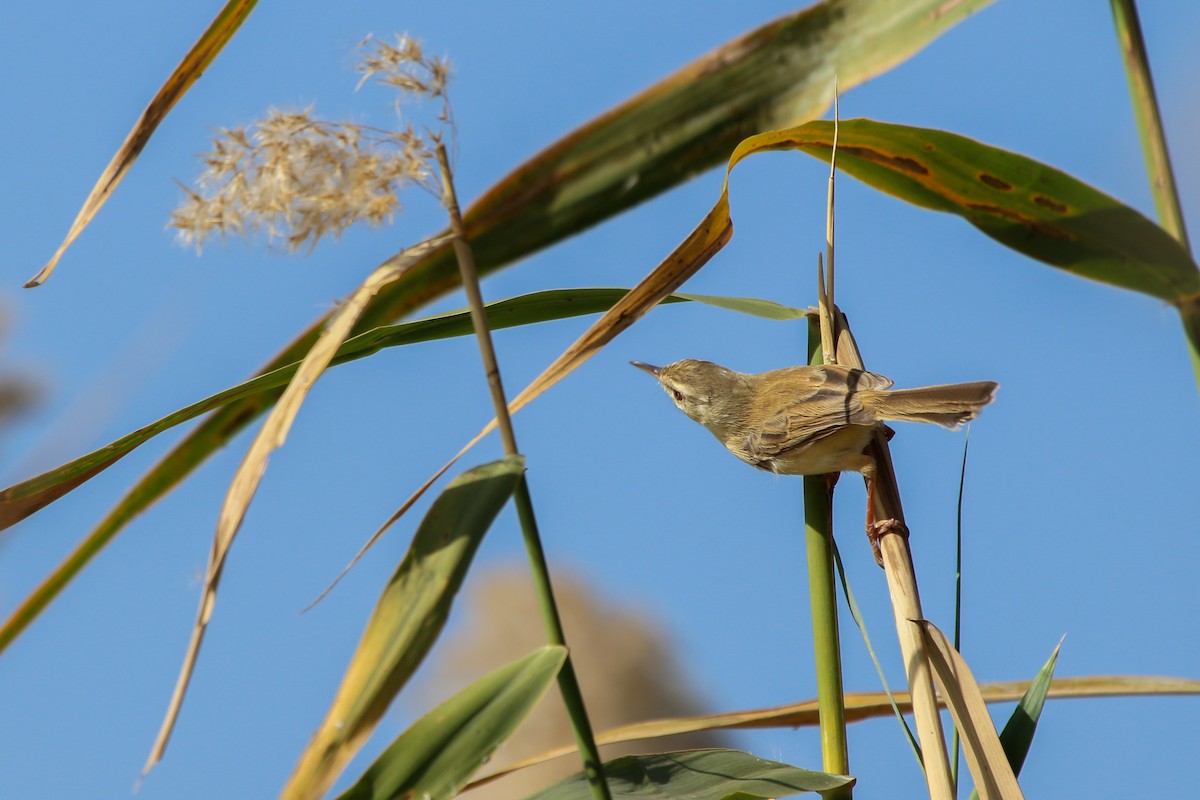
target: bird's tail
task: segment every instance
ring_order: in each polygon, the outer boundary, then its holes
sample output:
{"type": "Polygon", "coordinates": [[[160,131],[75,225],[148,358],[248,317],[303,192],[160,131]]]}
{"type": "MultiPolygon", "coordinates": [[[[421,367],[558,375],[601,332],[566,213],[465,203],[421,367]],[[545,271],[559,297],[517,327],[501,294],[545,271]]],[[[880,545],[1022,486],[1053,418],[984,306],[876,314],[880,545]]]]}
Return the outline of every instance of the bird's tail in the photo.
{"type": "Polygon", "coordinates": [[[887,391],[865,390],[857,393],[864,407],[875,412],[878,417],[884,420],[926,422],[953,429],[977,417],[981,410],[994,399],[998,384],[990,381],[976,382],[887,391]]]}

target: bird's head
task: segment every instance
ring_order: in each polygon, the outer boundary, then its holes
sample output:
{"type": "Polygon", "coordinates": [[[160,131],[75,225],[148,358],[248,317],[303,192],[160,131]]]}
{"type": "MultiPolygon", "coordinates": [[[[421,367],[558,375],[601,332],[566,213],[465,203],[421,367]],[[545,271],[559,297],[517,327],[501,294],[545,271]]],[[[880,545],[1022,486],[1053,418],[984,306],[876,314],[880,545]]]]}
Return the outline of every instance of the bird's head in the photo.
{"type": "Polygon", "coordinates": [[[744,416],[746,408],[745,396],[749,391],[746,376],[708,361],[685,359],[659,368],[642,362],[630,362],[635,366],[654,376],[679,408],[693,420],[715,432],[740,423],[739,415],[744,416]]]}

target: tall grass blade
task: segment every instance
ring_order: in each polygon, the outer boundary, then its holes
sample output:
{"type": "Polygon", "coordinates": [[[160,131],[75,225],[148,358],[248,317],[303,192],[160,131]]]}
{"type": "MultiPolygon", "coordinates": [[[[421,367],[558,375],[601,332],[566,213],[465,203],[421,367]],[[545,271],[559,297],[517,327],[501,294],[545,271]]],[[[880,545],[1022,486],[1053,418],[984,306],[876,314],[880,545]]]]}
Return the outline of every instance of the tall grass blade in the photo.
{"type": "Polygon", "coordinates": [[[140,116],[122,144],[95,184],[73,222],[65,238],[47,264],[25,284],[26,288],[38,286],[49,277],[66,251],[91,221],[123,178],[164,118],[191,86],[204,72],[255,7],[258,0],[228,0],[216,17],[162,86],[140,116]]]}
{"type": "MultiPolygon", "coordinates": [[[[1019,775],[1032,742],[1040,715],[1050,691],[1054,670],[1061,646],[1060,642],[1021,698],[1001,733],[999,738],[1003,749],[1014,774],[1019,775]]],[[[978,791],[972,791],[972,800],[978,797],[978,791]]]]}
{"type": "Polygon", "coordinates": [[[321,797],[365,741],[393,699],[421,663],[439,634],[481,539],[514,490],[525,468],[522,457],[510,457],[472,469],[455,479],[433,503],[417,531],[407,553],[377,603],[328,712],[299,761],[281,796],[290,800],[321,797]]]}
{"type": "Polygon", "coordinates": [[[479,679],[414,723],[377,758],[351,788],[339,795],[339,800],[386,800],[399,797],[428,798],[432,800],[447,800],[455,795],[513,732],[553,682],[567,655],[565,647],[548,645],[479,679]]]}
{"type": "Polygon", "coordinates": [[[929,653],[929,659],[938,688],[962,738],[965,757],[981,797],[985,800],[1020,800],[1023,795],[1001,745],[981,692],[964,660],[953,648],[947,638],[930,621],[918,620],[911,623],[919,628],[929,653]]]}

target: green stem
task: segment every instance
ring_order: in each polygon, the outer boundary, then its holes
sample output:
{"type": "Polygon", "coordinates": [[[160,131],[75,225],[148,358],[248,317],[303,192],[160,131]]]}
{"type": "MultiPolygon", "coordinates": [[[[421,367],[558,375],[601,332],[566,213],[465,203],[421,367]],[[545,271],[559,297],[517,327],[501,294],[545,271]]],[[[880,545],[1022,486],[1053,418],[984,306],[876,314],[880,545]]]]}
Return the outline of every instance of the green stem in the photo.
{"type": "MultiPolygon", "coordinates": [[[[1150,70],[1146,48],[1135,0],[1111,0],[1114,23],[1127,75],[1134,112],[1156,209],[1160,224],[1190,251],[1190,244],[1163,128],[1160,110],[1150,70]]],[[[1187,338],[1191,361],[1198,383],[1200,378],[1200,298],[1193,297],[1180,304],[1180,311],[1187,338]]]]}
{"type": "MultiPolygon", "coordinates": [[[[962,516],[965,485],[965,474],[968,453],[970,429],[968,425],[964,441],[964,449],[960,473],[960,484],[958,488],[956,523],[956,548],[954,594],[954,636],[953,645],[956,651],[962,653],[962,587],[963,539],[962,516]]],[[[960,732],[956,724],[953,730],[950,761],[952,786],[957,793],[959,774],[960,732]]]]}
{"type": "Polygon", "coordinates": [[[1135,0],[1111,0],[1114,22],[1126,71],[1137,125],[1159,220],[1163,227],[1190,250],[1184,219],[1167,146],[1159,107],[1152,79],[1135,0]]]}
{"type": "MultiPolygon", "coordinates": [[[[527,479],[523,478],[517,487],[514,498],[534,579],[535,591],[549,642],[566,647],[565,636],[559,612],[555,602],[546,559],[540,539],[527,479]]],[[[593,800],[611,800],[603,772],[603,767],[571,658],[569,654],[557,677],[560,692],[571,722],[576,741],[583,759],[584,771],[590,787],[593,800]]]]}
{"type": "MultiPolygon", "coordinates": [[[[443,180],[442,200],[450,218],[451,229],[455,236],[454,247],[496,413],[497,421],[506,454],[515,456],[519,452],[496,359],[472,251],[467,240],[454,188],[447,154],[443,144],[438,142],[436,149],[443,180]]],[[[547,563],[541,542],[527,479],[523,476],[514,494],[514,500],[531,566],[535,588],[548,640],[553,645],[567,646],[559,612],[555,601],[547,563]]],[[[611,800],[599,753],[570,655],[568,655],[557,677],[560,690],[583,761],[584,769],[593,800],[611,800]]]]}
{"type": "Polygon", "coordinates": [[[1189,346],[1189,351],[1194,371],[1200,382],[1200,297],[1193,297],[1179,303],[1178,306],[1189,346]]]}
{"type": "MultiPolygon", "coordinates": [[[[834,573],[832,518],[832,488],[826,476],[805,476],[803,480],[806,545],[821,738],[824,771],[839,774],[849,774],[848,752],[837,611],[836,579],[834,573]]],[[[809,351],[815,354],[819,364],[821,335],[819,325],[810,318],[809,331],[809,351]]],[[[850,786],[824,795],[827,800],[853,797],[850,786]]]]}
{"type": "Polygon", "coordinates": [[[825,772],[849,774],[838,630],[835,583],[833,578],[831,498],[826,476],[805,476],[804,483],[805,524],[811,609],[823,762],[825,772]]]}

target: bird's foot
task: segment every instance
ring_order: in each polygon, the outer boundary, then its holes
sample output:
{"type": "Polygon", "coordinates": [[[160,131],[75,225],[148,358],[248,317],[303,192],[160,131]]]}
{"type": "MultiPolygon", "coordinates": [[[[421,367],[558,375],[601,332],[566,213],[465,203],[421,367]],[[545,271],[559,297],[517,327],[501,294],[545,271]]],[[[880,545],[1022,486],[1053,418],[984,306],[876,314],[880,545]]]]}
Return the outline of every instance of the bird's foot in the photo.
{"type": "Polygon", "coordinates": [[[866,534],[871,546],[876,561],[879,566],[883,567],[883,560],[879,542],[883,536],[894,533],[907,537],[908,533],[906,526],[899,520],[893,518],[884,520],[877,520],[869,523],[866,527],[866,534]]]}

